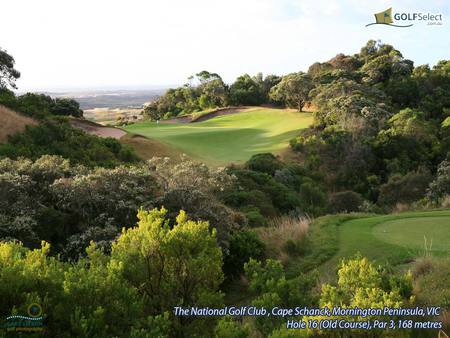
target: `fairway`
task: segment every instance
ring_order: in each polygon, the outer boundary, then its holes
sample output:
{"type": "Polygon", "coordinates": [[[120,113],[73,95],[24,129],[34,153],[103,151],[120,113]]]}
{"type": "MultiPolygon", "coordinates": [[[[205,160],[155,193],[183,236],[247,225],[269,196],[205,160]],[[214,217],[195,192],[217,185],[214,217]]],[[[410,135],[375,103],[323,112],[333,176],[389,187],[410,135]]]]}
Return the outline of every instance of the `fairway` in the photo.
{"type": "Polygon", "coordinates": [[[300,113],[289,110],[263,108],[259,108],[251,111],[217,117],[202,122],[192,123],[165,123],[145,122],[133,124],[123,128],[128,132],[141,135],[157,140],[178,150],[194,158],[205,162],[211,165],[225,165],[231,163],[241,163],[247,160],[253,155],[258,153],[269,152],[275,153],[279,152],[287,147],[290,139],[297,135],[299,130],[310,126],[313,118],[311,113],[300,113]]]}

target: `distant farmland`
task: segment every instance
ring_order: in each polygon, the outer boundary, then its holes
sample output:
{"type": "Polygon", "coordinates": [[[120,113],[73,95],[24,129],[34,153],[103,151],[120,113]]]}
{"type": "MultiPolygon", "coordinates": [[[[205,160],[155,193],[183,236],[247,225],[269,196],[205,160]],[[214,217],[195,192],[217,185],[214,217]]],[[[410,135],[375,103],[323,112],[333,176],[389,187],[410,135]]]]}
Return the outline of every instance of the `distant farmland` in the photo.
{"type": "Polygon", "coordinates": [[[121,90],[109,91],[105,90],[97,91],[79,91],[73,92],[45,93],[53,97],[70,97],[78,101],[82,110],[88,110],[98,108],[109,108],[113,109],[118,108],[141,108],[146,103],[150,102],[165,92],[166,88],[159,88],[161,89],[143,90],[121,90]]]}
{"type": "Polygon", "coordinates": [[[142,108],[116,108],[112,109],[108,108],[97,108],[93,109],[84,110],[84,117],[87,119],[100,124],[106,125],[111,124],[115,124],[119,118],[124,118],[128,120],[134,121],[138,121],[142,119],[142,108]]]}
{"type": "Polygon", "coordinates": [[[154,100],[165,92],[166,88],[155,88],[157,89],[139,90],[92,90],[67,92],[46,92],[45,94],[55,97],[69,97],[74,99],[80,103],[80,108],[84,110],[84,117],[90,120],[104,125],[117,123],[118,118],[122,118],[126,120],[135,121],[141,120],[141,112],[145,104],[154,100]]]}

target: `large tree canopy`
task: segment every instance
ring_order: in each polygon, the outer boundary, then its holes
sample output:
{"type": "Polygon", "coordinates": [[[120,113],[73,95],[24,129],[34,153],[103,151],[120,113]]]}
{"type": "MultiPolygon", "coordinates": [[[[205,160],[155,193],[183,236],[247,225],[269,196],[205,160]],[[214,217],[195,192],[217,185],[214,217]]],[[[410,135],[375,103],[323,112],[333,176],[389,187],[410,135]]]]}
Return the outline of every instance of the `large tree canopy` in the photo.
{"type": "Polygon", "coordinates": [[[0,89],[5,88],[9,85],[9,86],[13,88],[17,88],[15,82],[20,76],[20,72],[14,68],[15,62],[14,58],[10,55],[4,50],[0,46],[0,89]]]}
{"type": "Polygon", "coordinates": [[[301,112],[303,108],[309,99],[309,93],[313,87],[311,79],[309,75],[302,72],[293,73],[283,77],[281,81],[271,89],[270,95],[273,100],[283,102],[287,106],[291,108],[295,108],[301,112]]]}

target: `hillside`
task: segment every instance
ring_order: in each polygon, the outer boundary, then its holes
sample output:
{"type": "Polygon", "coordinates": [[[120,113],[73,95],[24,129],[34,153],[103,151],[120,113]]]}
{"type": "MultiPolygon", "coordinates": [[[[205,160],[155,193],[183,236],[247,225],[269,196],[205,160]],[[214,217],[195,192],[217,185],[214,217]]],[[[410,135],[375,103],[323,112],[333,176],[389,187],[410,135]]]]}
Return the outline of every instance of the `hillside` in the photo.
{"type": "Polygon", "coordinates": [[[0,124],[3,128],[0,128],[0,143],[3,143],[7,141],[9,135],[24,131],[27,125],[36,125],[37,123],[36,121],[28,117],[19,114],[5,107],[0,105],[0,124]]]}
{"type": "Polygon", "coordinates": [[[266,108],[260,108],[237,114],[222,115],[198,123],[163,123],[149,122],[137,123],[124,128],[129,132],[145,136],[159,141],[187,154],[192,157],[214,165],[222,165],[230,163],[241,163],[247,160],[254,154],[268,152],[278,153],[287,147],[289,140],[295,136],[299,130],[308,127],[312,122],[312,113],[299,113],[289,110],[266,108]]]}

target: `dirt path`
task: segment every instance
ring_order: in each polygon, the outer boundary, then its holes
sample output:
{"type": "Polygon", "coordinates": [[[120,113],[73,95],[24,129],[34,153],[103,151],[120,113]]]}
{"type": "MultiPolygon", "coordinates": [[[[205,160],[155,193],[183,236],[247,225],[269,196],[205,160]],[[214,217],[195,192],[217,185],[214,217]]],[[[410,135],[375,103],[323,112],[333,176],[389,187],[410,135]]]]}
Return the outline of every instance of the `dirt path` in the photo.
{"type": "Polygon", "coordinates": [[[112,127],[105,127],[90,121],[86,120],[73,119],[70,122],[73,127],[81,129],[89,134],[98,136],[104,138],[111,137],[117,139],[119,139],[128,133],[120,129],[112,127]]]}

